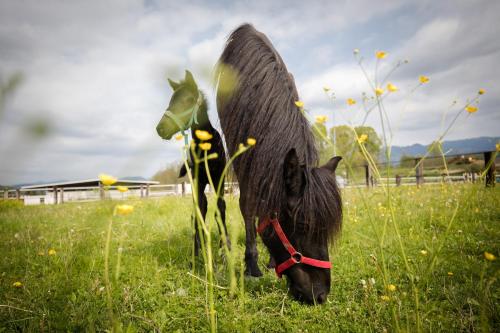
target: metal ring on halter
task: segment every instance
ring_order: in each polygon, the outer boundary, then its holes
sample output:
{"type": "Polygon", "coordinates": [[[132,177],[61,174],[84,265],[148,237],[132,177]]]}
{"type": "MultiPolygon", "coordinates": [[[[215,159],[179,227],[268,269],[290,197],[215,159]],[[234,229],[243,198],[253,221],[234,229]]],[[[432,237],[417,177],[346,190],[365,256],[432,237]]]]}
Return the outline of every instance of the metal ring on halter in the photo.
{"type": "Polygon", "coordinates": [[[296,252],[292,254],[291,257],[294,261],[296,264],[301,263],[303,256],[300,252],[296,252]]]}

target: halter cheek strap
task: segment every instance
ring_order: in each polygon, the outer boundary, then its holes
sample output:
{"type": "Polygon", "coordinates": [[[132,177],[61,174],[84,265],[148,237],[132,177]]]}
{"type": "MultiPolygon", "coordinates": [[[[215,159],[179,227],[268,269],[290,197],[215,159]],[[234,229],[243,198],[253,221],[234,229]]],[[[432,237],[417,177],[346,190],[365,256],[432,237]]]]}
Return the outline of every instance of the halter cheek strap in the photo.
{"type": "Polygon", "coordinates": [[[272,225],[276,233],[289,254],[290,254],[290,258],[276,266],[275,271],[278,277],[281,278],[284,271],[293,266],[297,264],[303,264],[319,268],[330,269],[332,264],[328,261],[325,261],[311,258],[304,256],[299,252],[295,250],[295,249],[289,241],[280,225],[279,221],[277,217],[272,219],[268,218],[261,220],[257,228],[257,232],[261,235],[268,226],[272,225]]]}
{"type": "Polygon", "coordinates": [[[198,91],[198,97],[196,102],[194,106],[183,112],[179,114],[173,114],[170,110],[166,110],[165,115],[173,120],[176,125],[178,126],[179,130],[183,132],[192,127],[193,123],[198,124],[197,115],[200,107],[202,103],[202,95],[200,91],[198,91]],[[182,122],[181,118],[189,114],[192,114],[189,121],[186,125],[182,122]]]}

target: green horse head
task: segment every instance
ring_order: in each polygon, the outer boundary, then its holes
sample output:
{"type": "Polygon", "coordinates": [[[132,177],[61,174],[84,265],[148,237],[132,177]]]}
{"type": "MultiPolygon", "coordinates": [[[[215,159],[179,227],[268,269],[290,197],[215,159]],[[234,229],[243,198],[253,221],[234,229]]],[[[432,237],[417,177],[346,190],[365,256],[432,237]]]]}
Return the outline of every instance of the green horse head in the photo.
{"type": "Polygon", "coordinates": [[[201,113],[206,112],[206,102],[203,95],[199,90],[192,74],[187,69],[185,75],[185,79],[177,83],[170,79],[168,81],[174,92],[172,96],[167,109],[156,128],[158,135],[164,139],[168,140],[176,133],[180,131],[184,131],[190,128],[193,124],[197,124],[204,119],[197,119],[204,116],[199,114],[201,113]]]}

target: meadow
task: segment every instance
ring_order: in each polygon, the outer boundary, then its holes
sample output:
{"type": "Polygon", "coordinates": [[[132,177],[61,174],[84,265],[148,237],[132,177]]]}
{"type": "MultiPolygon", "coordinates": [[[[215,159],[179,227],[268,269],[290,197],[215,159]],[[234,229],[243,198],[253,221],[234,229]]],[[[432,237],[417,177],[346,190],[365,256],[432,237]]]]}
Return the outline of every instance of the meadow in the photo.
{"type": "MultiPolygon", "coordinates": [[[[230,296],[226,261],[220,250],[215,256],[214,291],[217,329],[222,332],[247,331],[251,332],[416,331],[500,331],[499,261],[484,252],[499,256],[500,189],[470,184],[391,188],[391,207],[387,207],[386,193],[381,189],[343,189],[344,218],[342,234],[331,248],[331,259],[333,263],[331,292],[326,303],[319,306],[302,305],[287,295],[286,281],[278,279],[272,270],[265,269],[268,255],[259,239],[260,263],[265,275],[261,278],[248,278],[243,275],[244,230],[237,197],[227,197],[229,233],[233,239],[237,292],[230,296]]],[[[112,216],[116,201],[84,203],[67,203],[55,206],[23,206],[11,201],[0,202],[0,244],[2,256],[0,263],[0,331],[102,331],[114,328],[128,332],[145,331],[183,332],[188,331],[209,331],[210,325],[207,310],[207,284],[201,258],[193,268],[190,264],[192,254],[191,197],[170,197],[162,199],[128,200],[135,210],[127,216],[112,216]],[[105,274],[106,240],[110,218],[113,222],[109,252],[109,271],[112,311],[107,306],[105,274]]],[[[219,235],[213,227],[213,249],[218,249],[219,235]]]]}

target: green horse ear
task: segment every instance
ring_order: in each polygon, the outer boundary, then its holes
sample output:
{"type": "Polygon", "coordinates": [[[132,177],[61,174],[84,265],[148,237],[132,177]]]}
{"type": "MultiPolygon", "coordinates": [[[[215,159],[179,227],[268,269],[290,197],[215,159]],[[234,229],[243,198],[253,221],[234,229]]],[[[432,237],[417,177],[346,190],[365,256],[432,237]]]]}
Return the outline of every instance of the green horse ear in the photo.
{"type": "Polygon", "coordinates": [[[170,85],[174,91],[180,87],[180,84],[175,82],[172,80],[168,78],[168,81],[170,85]]]}
{"type": "Polygon", "coordinates": [[[187,85],[197,90],[197,85],[192,74],[189,70],[186,70],[185,73],[185,80],[184,80],[187,85]]]}

